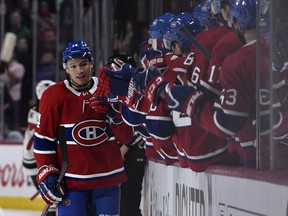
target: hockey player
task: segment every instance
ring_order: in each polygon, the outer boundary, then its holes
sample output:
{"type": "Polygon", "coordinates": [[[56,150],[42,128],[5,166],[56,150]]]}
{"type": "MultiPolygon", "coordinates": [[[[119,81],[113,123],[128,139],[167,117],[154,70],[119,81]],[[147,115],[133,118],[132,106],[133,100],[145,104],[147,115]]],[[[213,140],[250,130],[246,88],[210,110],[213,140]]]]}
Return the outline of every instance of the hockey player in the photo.
{"type": "Polygon", "coordinates": [[[165,61],[165,56],[167,52],[167,51],[164,46],[163,41],[163,35],[167,30],[167,26],[169,22],[175,15],[172,13],[166,13],[156,18],[149,26],[148,35],[149,33],[149,38],[146,44],[140,46],[140,51],[139,55],[140,59],[141,67],[146,68],[153,65],[157,67],[160,71],[161,72],[165,71],[167,69],[167,65],[165,61]]]}
{"type": "Polygon", "coordinates": [[[178,79],[182,79],[181,82],[187,82],[187,72],[191,70],[194,60],[194,53],[192,50],[192,45],[190,41],[183,37],[183,35],[178,31],[180,27],[184,26],[193,36],[197,36],[203,29],[198,19],[195,19],[191,13],[184,12],[179,14],[174,18],[170,20],[169,25],[169,29],[164,33],[163,38],[165,48],[171,52],[172,52],[172,55],[167,55],[165,59],[167,63],[168,68],[163,74],[164,78],[168,80],[176,80],[176,76],[178,79]]]}
{"type": "MultiPolygon", "coordinates": [[[[203,31],[196,36],[197,41],[210,53],[217,42],[224,36],[228,33],[232,31],[231,29],[227,27],[226,21],[223,17],[224,9],[227,10],[225,6],[230,4],[227,0],[214,0],[210,1],[206,1],[206,6],[207,10],[206,14],[210,14],[211,19],[213,24],[210,24],[210,28],[205,31],[203,31]],[[222,5],[222,10],[220,9],[222,5]]],[[[193,50],[195,54],[195,58],[192,69],[188,75],[188,79],[192,84],[195,87],[203,91],[207,89],[200,87],[201,79],[205,79],[207,76],[207,71],[209,64],[209,59],[200,52],[199,49],[196,48],[193,50]]],[[[195,9],[197,13],[197,7],[193,10],[193,15],[197,17],[195,14],[195,9]]]]}
{"type": "Polygon", "coordinates": [[[39,117],[35,131],[34,146],[34,152],[38,168],[37,179],[42,197],[47,204],[58,204],[57,212],[59,216],[99,215],[119,215],[120,194],[119,185],[127,179],[124,169],[123,163],[117,140],[125,145],[130,142],[133,133],[131,128],[126,125],[118,116],[115,112],[110,112],[111,108],[106,104],[94,100],[92,106],[90,105],[91,99],[96,97],[95,93],[97,89],[98,81],[97,77],[93,77],[93,58],[91,50],[84,41],[79,40],[67,43],[62,54],[62,59],[67,79],[52,86],[44,92],[41,99],[39,109],[39,117]],[[56,186],[61,167],[61,156],[59,144],[57,138],[57,130],[60,126],[64,126],[66,131],[67,149],[69,161],[69,166],[61,185],[57,189],[56,186]]]}
{"type": "MultiPolygon", "coordinates": [[[[248,137],[252,139],[246,140],[243,144],[249,145],[249,148],[254,148],[253,144],[255,139],[255,132],[256,92],[256,12],[256,0],[241,0],[235,2],[231,8],[231,13],[236,20],[236,26],[240,34],[242,34],[246,44],[225,59],[221,67],[219,79],[223,88],[218,100],[212,103],[200,92],[191,87],[185,86],[173,86],[169,91],[168,103],[170,108],[183,112],[194,118],[206,130],[221,137],[237,137],[239,134],[247,137],[239,137],[239,141],[248,137]],[[254,121],[254,126],[250,123],[254,121]]],[[[260,104],[261,134],[265,134],[269,128],[269,104],[274,102],[269,101],[269,71],[268,47],[264,39],[260,37],[260,42],[261,49],[259,58],[261,67],[260,86],[260,104]]],[[[275,124],[277,125],[281,119],[280,113],[275,109],[275,124]]],[[[249,159],[255,164],[255,154],[249,159]]],[[[274,103],[273,108],[277,108],[278,104],[274,103]]]]}
{"type": "MultiPolygon", "coordinates": [[[[158,150],[165,160],[170,160],[173,164],[173,161],[179,161],[180,167],[189,167],[184,153],[178,141],[175,143],[173,136],[176,130],[175,124],[165,101],[155,97],[155,101],[150,99],[148,95],[144,96],[149,99],[152,107],[146,117],[146,126],[153,139],[152,138],[153,145],[158,147],[158,150]]],[[[175,81],[177,76],[182,78],[178,78],[186,81],[186,73],[187,69],[191,66],[193,58],[193,53],[190,53],[191,44],[187,40],[183,41],[181,37],[181,43],[178,38],[173,36],[174,34],[170,34],[173,38],[173,39],[177,39],[179,43],[172,44],[178,48],[174,48],[180,51],[169,54],[165,56],[165,60],[167,64],[167,69],[162,73],[166,80],[175,81]]],[[[189,13],[182,13],[170,19],[167,24],[163,33],[163,35],[168,34],[171,30],[171,28],[177,28],[181,26],[181,25],[185,25],[192,34],[196,35],[200,30],[198,23],[189,13]]],[[[162,35],[163,39],[164,45],[167,50],[171,51],[172,42],[167,48],[167,41],[162,35]]],[[[152,74],[154,69],[152,69],[151,72],[152,74]]]]}
{"type": "MultiPolygon", "coordinates": [[[[204,92],[210,94],[212,98],[217,98],[220,94],[222,90],[222,87],[219,81],[219,72],[222,64],[226,57],[230,55],[236,51],[242,46],[244,42],[240,40],[240,38],[235,31],[231,29],[230,31],[226,33],[219,39],[216,42],[212,47],[211,58],[209,62],[207,61],[209,64],[207,71],[201,77],[200,83],[204,92]]],[[[230,9],[230,4],[232,4],[236,1],[232,0],[229,1],[225,0],[212,0],[211,5],[211,10],[214,16],[222,26],[225,26],[231,28],[232,24],[229,11],[230,9]]]]}
{"type": "MultiPolygon", "coordinates": [[[[152,139],[145,126],[146,116],[150,108],[150,106],[147,99],[137,92],[134,89],[133,85],[129,85],[128,96],[113,96],[112,94],[108,95],[104,96],[104,98],[107,96],[109,101],[114,105],[117,103],[120,112],[123,120],[129,125],[133,127],[135,133],[139,133],[145,141],[145,154],[147,158],[161,159],[161,156],[157,152],[154,147],[152,143],[152,139]]],[[[121,67],[121,65],[118,65],[118,60],[127,63],[137,68],[137,64],[135,60],[131,55],[127,54],[117,54],[119,55],[114,55],[109,58],[107,63],[104,67],[99,69],[99,78],[100,82],[99,89],[103,86],[104,82],[105,81],[101,79],[104,74],[103,70],[111,68],[110,69],[121,67]]],[[[122,83],[117,83],[114,85],[116,89],[123,89],[122,83]]]]}
{"type": "MultiPolygon", "coordinates": [[[[142,186],[145,168],[146,156],[150,158],[158,158],[159,156],[155,150],[152,145],[148,150],[146,154],[147,144],[151,138],[146,130],[144,122],[145,117],[142,113],[136,112],[138,113],[133,112],[127,107],[131,103],[125,102],[130,99],[133,100],[132,97],[128,99],[125,97],[110,97],[109,100],[112,106],[119,109],[119,112],[121,112],[123,120],[129,125],[133,127],[134,133],[133,140],[127,145],[121,144],[120,150],[124,161],[124,166],[128,179],[127,181],[121,184],[120,211],[120,216],[131,216],[129,215],[141,216],[141,212],[140,207],[142,186]]],[[[104,67],[100,69],[100,75],[102,69],[106,68],[110,68],[116,66],[117,60],[121,60],[135,67],[138,65],[132,56],[127,54],[120,54],[118,55],[114,55],[109,58],[107,63],[104,67]]],[[[133,92],[136,94],[133,96],[137,97],[136,92],[133,92]]],[[[122,86],[118,86],[118,88],[122,88],[122,86]]]]}
{"type": "MultiPolygon", "coordinates": [[[[25,175],[31,177],[32,181],[38,191],[38,184],[36,180],[37,168],[36,162],[33,151],[34,149],[33,145],[34,143],[34,134],[37,122],[39,105],[39,102],[41,98],[44,91],[50,86],[55,84],[56,83],[50,80],[43,80],[38,83],[37,84],[35,89],[37,98],[36,104],[32,107],[30,109],[28,113],[27,122],[27,127],[25,131],[23,143],[23,159],[22,157],[23,171],[25,175]]],[[[47,216],[55,216],[56,214],[56,206],[53,205],[49,210],[47,214],[47,216]]]]}
{"type": "MultiPolygon", "coordinates": [[[[177,78],[181,82],[186,82],[187,72],[192,65],[194,56],[191,50],[191,43],[181,36],[175,29],[177,29],[181,26],[185,26],[192,35],[197,35],[202,29],[198,21],[192,17],[192,13],[181,13],[169,20],[165,27],[165,31],[163,31],[163,42],[166,49],[172,53],[165,54],[165,61],[167,65],[167,69],[162,73],[165,80],[174,82],[177,78]],[[165,38],[165,35],[169,35],[170,36],[165,38]]],[[[161,150],[165,156],[175,160],[177,155],[180,167],[189,167],[187,159],[180,143],[182,142],[175,134],[180,134],[179,128],[183,126],[178,125],[181,121],[177,115],[171,115],[169,110],[165,101],[157,97],[152,100],[148,95],[148,97],[154,108],[150,110],[147,116],[147,124],[150,131],[154,136],[154,143],[159,143],[156,145],[162,146],[161,150]],[[169,124],[171,131],[167,130],[169,124]],[[170,155],[166,153],[170,150],[170,155]],[[176,117],[178,121],[174,121],[176,117]],[[165,146],[166,150],[163,150],[165,146]]],[[[153,68],[151,72],[153,75],[153,68]]]]}
{"type": "MultiPolygon", "coordinates": [[[[148,32],[149,36],[148,42],[151,47],[142,48],[140,51],[140,60],[142,68],[147,68],[151,66],[157,67],[160,72],[163,73],[169,68],[167,64],[166,59],[174,55],[170,52],[164,47],[163,40],[163,34],[168,30],[169,26],[170,20],[174,18],[175,14],[168,12],[158,17],[151,23],[150,23],[148,32]]],[[[157,147],[157,155],[153,150],[155,149],[152,140],[156,138],[149,136],[151,137],[146,144],[146,151],[147,157],[152,155],[152,158],[164,159],[166,164],[171,164],[178,161],[176,154],[173,146],[173,153],[163,152],[157,147]]],[[[139,103],[149,103],[149,99],[147,102],[147,98],[142,96],[144,98],[139,103]]],[[[146,116],[149,113],[150,107],[146,112],[146,116]]],[[[137,108],[133,110],[137,112],[137,108]]],[[[146,117],[145,118],[146,123],[146,117]]],[[[154,142],[155,144],[155,139],[154,142]]]]}
{"type": "MultiPolygon", "coordinates": [[[[212,0],[210,3],[211,14],[216,25],[214,28],[204,33],[204,41],[202,37],[201,43],[207,50],[211,51],[211,58],[209,62],[204,56],[200,54],[200,57],[196,57],[195,66],[193,72],[191,76],[191,82],[197,85],[197,78],[200,77],[200,88],[198,85],[197,87],[210,97],[211,101],[219,97],[222,90],[221,84],[219,80],[219,72],[222,64],[226,57],[237,51],[244,43],[240,38],[238,34],[231,28],[233,24],[232,19],[229,12],[231,3],[233,6],[234,0],[212,0]],[[207,65],[209,67],[206,69],[207,65]]],[[[240,148],[240,143],[234,139],[228,139],[229,152],[238,152],[244,159],[243,161],[247,160],[247,155],[255,155],[255,151],[250,148],[247,146],[244,147],[249,149],[247,152],[243,151],[243,148],[240,148]]],[[[199,56],[199,52],[195,51],[195,55],[199,56]]]]}

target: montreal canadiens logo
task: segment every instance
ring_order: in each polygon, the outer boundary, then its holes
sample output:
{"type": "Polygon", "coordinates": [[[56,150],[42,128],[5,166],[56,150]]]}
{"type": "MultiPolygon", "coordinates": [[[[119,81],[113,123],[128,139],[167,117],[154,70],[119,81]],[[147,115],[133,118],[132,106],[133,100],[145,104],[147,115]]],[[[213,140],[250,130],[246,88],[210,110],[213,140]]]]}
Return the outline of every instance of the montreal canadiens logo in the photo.
{"type": "Polygon", "coordinates": [[[78,144],[82,146],[89,147],[99,145],[106,141],[109,137],[105,131],[106,127],[106,123],[102,121],[94,120],[85,120],[87,121],[78,122],[80,123],[76,124],[72,130],[72,134],[73,138],[76,142],[78,144]]]}
{"type": "Polygon", "coordinates": [[[62,201],[62,205],[65,206],[70,206],[71,204],[71,200],[67,199],[65,199],[62,201]]]}
{"type": "Polygon", "coordinates": [[[175,28],[177,26],[177,22],[176,21],[172,21],[170,25],[172,27],[170,28],[175,28]]]}

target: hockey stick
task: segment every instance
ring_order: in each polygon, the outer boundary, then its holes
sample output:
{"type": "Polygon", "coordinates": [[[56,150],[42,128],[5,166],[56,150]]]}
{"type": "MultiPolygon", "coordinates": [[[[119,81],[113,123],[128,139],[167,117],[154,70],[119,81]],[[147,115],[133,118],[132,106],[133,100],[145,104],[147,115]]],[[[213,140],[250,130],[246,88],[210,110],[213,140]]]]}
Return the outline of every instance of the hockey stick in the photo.
{"type": "MultiPolygon", "coordinates": [[[[68,168],[68,156],[66,142],[66,131],[64,126],[60,126],[58,129],[58,138],[60,146],[60,150],[62,157],[62,165],[60,174],[57,181],[56,188],[59,188],[66,172],[68,168]]],[[[48,204],[46,204],[41,214],[41,216],[46,216],[47,213],[50,207],[50,205],[48,204]]]]}
{"type": "Polygon", "coordinates": [[[1,46],[0,57],[0,74],[5,72],[5,69],[10,61],[11,61],[16,43],[17,38],[16,34],[15,34],[11,32],[6,32],[3,42],[1,46]]]}
{"type": "Polygon", "coordinates": [[[40,194],[39,189],[30,199],[30,201],[32,201],[40,194]]]}
{"type": "Polygon", "coordinates": [[[211,55],[207,50],[206,48],[202,46],[196,38],[183,26],[182,25],[179,29],[180,33],[181,31],[187,39],[201,52],[208,61],[211,59],[211,55]]]}

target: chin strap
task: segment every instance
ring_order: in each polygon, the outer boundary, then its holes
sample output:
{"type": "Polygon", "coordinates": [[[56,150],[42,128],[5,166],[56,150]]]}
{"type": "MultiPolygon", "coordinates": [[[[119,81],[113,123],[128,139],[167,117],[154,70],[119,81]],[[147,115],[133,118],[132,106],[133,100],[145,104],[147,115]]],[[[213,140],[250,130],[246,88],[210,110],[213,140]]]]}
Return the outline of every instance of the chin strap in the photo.
{"type": "Polygon", "coordinates": [[[69,82],[72,88],[73,88],[78,91],[82,91],[90,89],[92,83],[92,79],[91,79],[88,81],[89,82],[83,85],[80,85],[76,84],[71,81],[69,82]]]}
{"type": "Polygon", "coordinates": [[[73,81],[70,77],[68,73],[66,73],[66,78],[68,81],[70,86],[74,89],[78,91],[84,91],[90,89],[93,83],[93,79],[91,77],[90,79],[86,84],[80,85],[77,84],[73,82],[73,81]]]}

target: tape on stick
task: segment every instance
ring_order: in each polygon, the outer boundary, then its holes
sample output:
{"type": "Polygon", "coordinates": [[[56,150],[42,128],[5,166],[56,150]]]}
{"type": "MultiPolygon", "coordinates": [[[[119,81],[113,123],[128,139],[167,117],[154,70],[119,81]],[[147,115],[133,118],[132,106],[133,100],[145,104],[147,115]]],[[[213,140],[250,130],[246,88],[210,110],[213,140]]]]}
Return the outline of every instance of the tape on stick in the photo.
{"type": "Polygon", "coordinates": [[[7,32],[5,35],[4,40],[1,47],[0,60],[6,63],[10,62],[11,59],[13,55],[15,46],[16,45],[17,35],[11,32],[7,32]]]}

